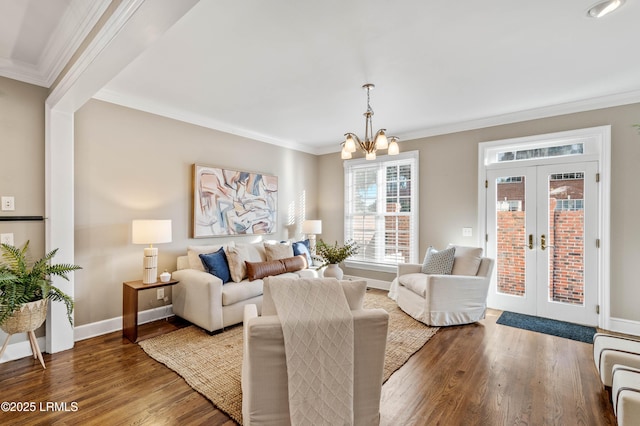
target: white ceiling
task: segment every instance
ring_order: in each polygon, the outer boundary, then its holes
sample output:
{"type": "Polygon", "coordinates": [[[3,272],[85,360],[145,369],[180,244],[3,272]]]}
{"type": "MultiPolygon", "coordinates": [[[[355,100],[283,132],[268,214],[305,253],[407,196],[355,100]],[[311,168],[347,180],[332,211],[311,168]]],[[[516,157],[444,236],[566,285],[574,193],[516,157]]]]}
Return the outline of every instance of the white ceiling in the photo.
{"type": "MultiPolygon", "coordinates": [[[[337,152],[344,133],[350,130],[363,136],[366,97],[361,85],[370,82],[378,86],[371,94],[375,128],[386,127],[389,134],[406,139],[640,101],[640,56],[637,51],[640,34],[640,5],[637,0],[628,0],[622,8],[599,21],[585,16],[593,0],[491,0],[487,1],[369,0],[296,1],[292,0],[201,0],[197,5],[100,91],[95,97],[216,129],[314,153],[337,152]]],[[[105,3],[82,0],[0,0],[0,76],[18,62],[25,70],[41,68],[57,26],[71,5],[105,3]],[[27,26],[31,18],[44,24],[27,26]]],[[[75,23],[76,33],[82,29],[81,23],[75,23]]]]}

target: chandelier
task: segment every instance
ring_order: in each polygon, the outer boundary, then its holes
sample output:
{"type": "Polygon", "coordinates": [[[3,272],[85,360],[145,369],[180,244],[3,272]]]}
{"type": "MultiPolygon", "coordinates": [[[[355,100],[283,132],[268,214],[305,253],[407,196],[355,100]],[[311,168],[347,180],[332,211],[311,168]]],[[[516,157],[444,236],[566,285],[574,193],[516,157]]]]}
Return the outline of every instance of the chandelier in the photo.
{"type": "Polygon", "coordinates": [[[365,116],[365,136],[364,141],[361,141],[356,134],[350,132],[345,134],[345,139],[342,143],[341,159],[351,159],[353,151],[354,153],[358,146],[365,154],[366,160],[375,160],[377,149],[387,149],[388,155],[395,155],[399,154],[399,148],[397,143],[399,138],[391,135],[388,139],[385,133],[387,129],[381,129],[377,131],[374,138],[372,123],[372,117],[374,113],[370,105],[370,91],[375,88],[375,84],[366,84],[361,87],[367,91],[367,109],[363,115],[365,116]]]}

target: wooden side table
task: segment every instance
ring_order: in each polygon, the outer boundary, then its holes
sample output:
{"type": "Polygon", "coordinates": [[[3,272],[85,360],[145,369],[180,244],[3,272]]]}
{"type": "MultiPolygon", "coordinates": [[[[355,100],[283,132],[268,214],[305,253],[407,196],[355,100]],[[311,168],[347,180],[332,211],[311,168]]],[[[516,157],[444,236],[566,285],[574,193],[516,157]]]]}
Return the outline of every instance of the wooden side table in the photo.
{"type": "Polygon", "coordinates": [[[150,284],[143,284],[142,280],[123,282],[123,337],[128,338],[131,342],[136,343],[138,340],[138,292],[143,290],[176,285],[179,281],[175,280],[171,280],[167,282],[158,282],[150,284]]]}

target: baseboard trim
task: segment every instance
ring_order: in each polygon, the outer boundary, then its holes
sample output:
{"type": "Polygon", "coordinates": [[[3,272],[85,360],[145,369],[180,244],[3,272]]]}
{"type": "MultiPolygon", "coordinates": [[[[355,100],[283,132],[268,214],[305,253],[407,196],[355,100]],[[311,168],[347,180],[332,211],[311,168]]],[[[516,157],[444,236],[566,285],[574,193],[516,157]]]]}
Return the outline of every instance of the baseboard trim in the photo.
{"type": "MultiPolygon", "coordinates": [[[[74,341],[79,341],[117,331],[122,330],[122,316],[110,319],[96,322],[80,326],[74,328],[74,341]]],[[[11,343],[8,345],[0,361],[2,363],[30,356],[32,356],[31,348],[28,340],[19,342],[11,343]]],[[[168,305],[138,312],[138,324],[142,324],[167,318],[174,315],[172,309],[172,305],[168,305]]],[[[38,337],[38,343],[42,352],[46,345],[45,337],[38,337]]]]}
{"type": "MultiPolygon", "coordinates": [[[[33,356],[33,354],[29,340],[18,342],[8,345],[5,351],[0,359],[0,363],[2,363],[30,356],[33,356]]],[[[45,337],[37,337],[37,342],[39,347],[42,352],[46,345],[45,337]]],[[[26,336],[26,334],[22,333],[21,334],[26,336]]]]}
{"type": "MultiPolygon", "coordinates": [[[[75,327],[74,332],[74,341],[79,341],[117,331],[122,330],[122,316],[92,323],[81,326],[75,327]]],[[[168,305],[138,312],[138,323],[139,325],[157,320],[164,319],[174,315],[172,309],[172,305],[168,305]]]]}
{"type": "Polygon", "coordinates": [[[640,336],[640,322],[619,318],[610,317],[609,324],[610,331],[622,333],[636,336],[640,336]]]}
{"type": "Polygon", "coordinates": [[[358,276],[352,275],[344,275],[342,279],[349,280],[367,280],[367,287],[372,288],[383,290],[389,290],[390,288],[391,282],[358,276]]]}

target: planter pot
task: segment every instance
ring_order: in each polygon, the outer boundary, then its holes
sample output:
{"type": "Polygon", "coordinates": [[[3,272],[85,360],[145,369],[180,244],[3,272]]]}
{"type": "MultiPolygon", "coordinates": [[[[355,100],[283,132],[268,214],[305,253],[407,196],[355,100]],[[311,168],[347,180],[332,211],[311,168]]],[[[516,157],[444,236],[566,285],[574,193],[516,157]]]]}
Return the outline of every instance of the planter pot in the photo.
{"type": "Polygon", "coordinates": [[[343,272],[341,268],[340,268],[338,264],[329,264],[326,268],[323,273],[323,275],[325,278],[329,277],[333,277],[339,280],[343,279],[343,272]]]}
{"type": "Polygon", "coordinates": [[[46,318],[47,310],[47,299],[35,301],[24,304],[1,324],[0,323],[0,328],[9,335],[32,331],[40,327],[46,318]]]}

